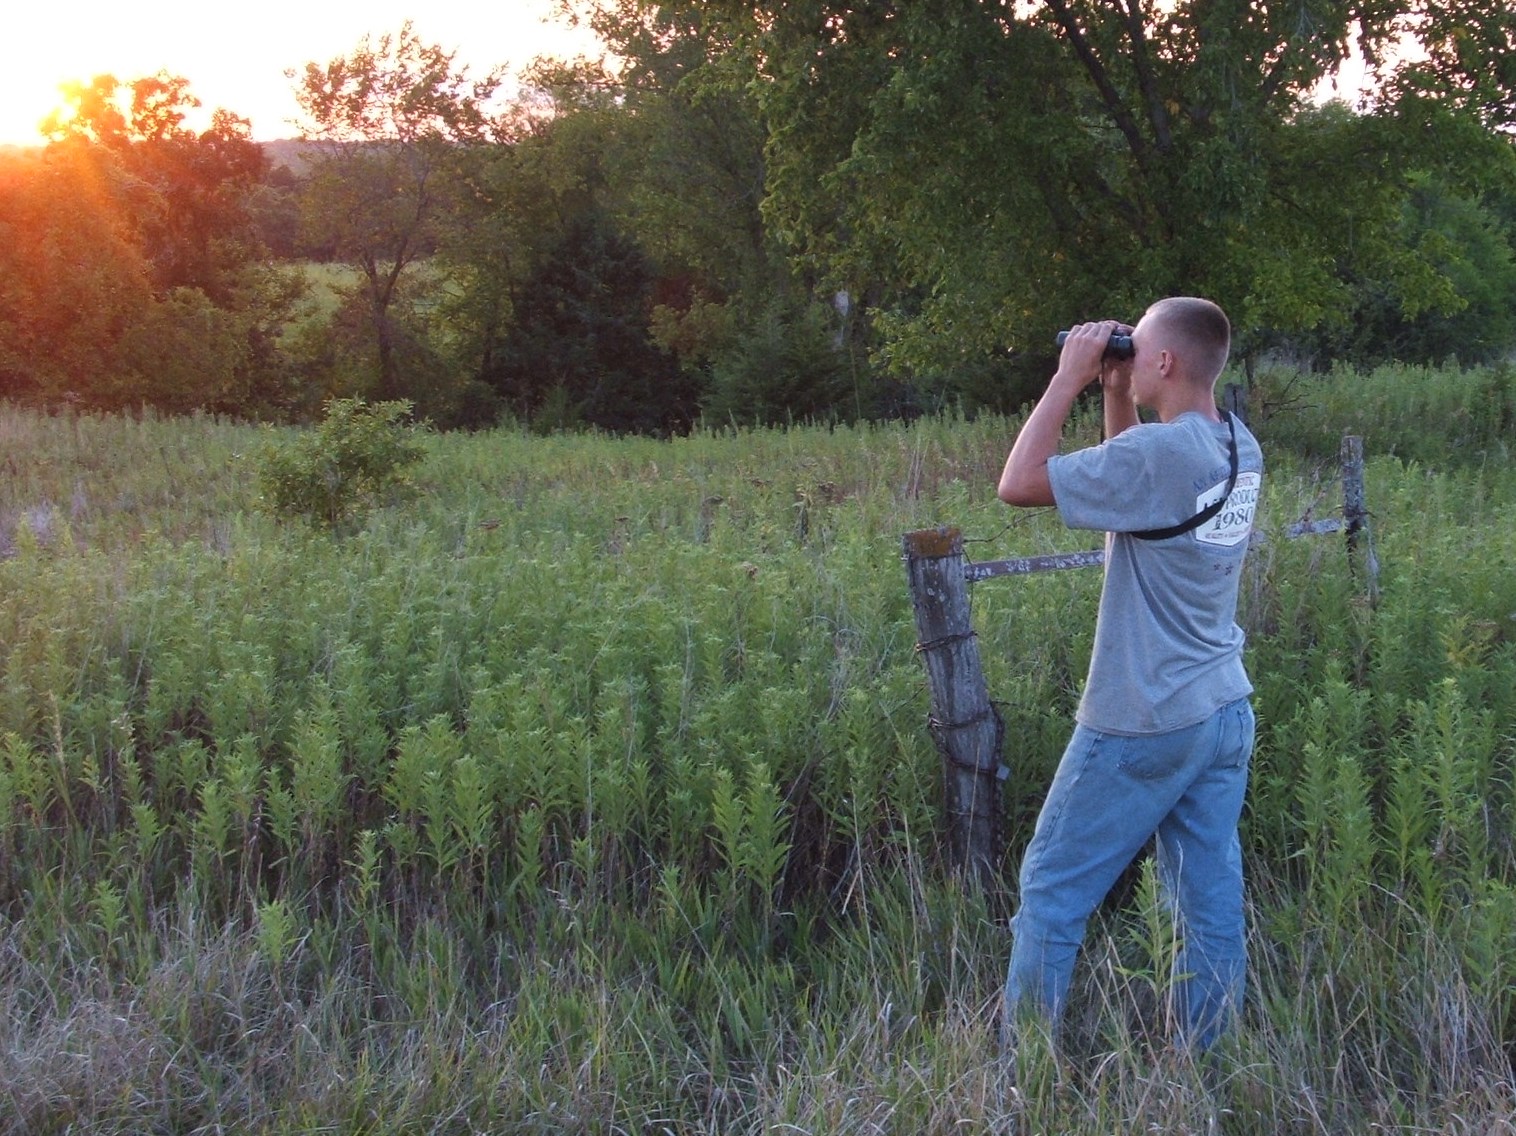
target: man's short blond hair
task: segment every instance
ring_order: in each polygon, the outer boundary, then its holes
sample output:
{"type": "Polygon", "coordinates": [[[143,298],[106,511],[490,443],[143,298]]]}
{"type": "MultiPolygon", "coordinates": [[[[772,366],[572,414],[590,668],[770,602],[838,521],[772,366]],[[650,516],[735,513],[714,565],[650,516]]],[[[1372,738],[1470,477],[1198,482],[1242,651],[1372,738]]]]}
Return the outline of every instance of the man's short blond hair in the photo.
{"type": "Polygon", "coordinates": [[[1212,301],[1203,298],[1182,296],[1162,299],[1150,306],[1146,314],[1158,321],[1183,344],[1182,354],[1192,378],[1214,384],[1227,362],[1230,346],[1230,323],[1222,309],[1212,301]]]}

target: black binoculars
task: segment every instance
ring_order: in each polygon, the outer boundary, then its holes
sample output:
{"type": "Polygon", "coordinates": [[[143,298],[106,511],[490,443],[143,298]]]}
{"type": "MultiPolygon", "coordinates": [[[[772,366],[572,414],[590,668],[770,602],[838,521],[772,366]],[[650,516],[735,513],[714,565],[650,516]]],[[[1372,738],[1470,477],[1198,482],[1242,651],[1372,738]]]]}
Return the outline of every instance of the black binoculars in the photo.
{"type": "MultiPolygon", "coordinates": [[[[1117,332],[1111,334],[1104,355],[1117,358],[1129,358],[1135,353],[1131,335],[1117,332]]],[[[1061,349],[1069,334],[1068,330],[1058,332],[1056,339],[1057,344],[1061,349]]]]}

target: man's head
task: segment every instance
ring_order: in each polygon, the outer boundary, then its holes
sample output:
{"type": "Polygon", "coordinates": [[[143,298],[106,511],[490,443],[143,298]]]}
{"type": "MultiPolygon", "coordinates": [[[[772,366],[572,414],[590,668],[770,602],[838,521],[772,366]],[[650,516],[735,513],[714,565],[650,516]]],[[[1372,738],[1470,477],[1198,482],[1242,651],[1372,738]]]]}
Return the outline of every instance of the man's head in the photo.
{"type": "Polygon", "coordinates": [[[1148,351],[1152,357],[1166,351],[1165,373],[1174,372],[1190,385],[1211,389],[1226,364],[1230,342],[1230,324],[1223,310],[1212,301],[1195,297],[1171,297],[1157,301],[1148,308],[1134,334],[1139,340],[1138,352],[1148,351]]]}

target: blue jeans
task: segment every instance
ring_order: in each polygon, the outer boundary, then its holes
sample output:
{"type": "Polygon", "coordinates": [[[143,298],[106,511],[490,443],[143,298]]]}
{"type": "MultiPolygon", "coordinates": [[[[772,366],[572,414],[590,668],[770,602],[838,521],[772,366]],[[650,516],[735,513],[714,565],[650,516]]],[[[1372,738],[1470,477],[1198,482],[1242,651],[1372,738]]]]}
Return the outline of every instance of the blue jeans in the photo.
{"type": "Polygon", "coordinates": [[[1018,911],[1011,922],[1014,938],[1005,993],[1007,1022],[1030,1010],[1056,1024],[1066,1002],[1075,959],[1091,914],[1152,834],[1157,834],[1157,870],[1167,898],[1177,911],[1181,946],[1174,963],[1174,992],[1181,1043],[1203,1050],[1215,1042],[1242,1001],[1246,964],[1241,852],[1237,829],[1254,741],[1255,719],[1247,698],[1228,704],[1198,725],[1160,735],[1134,737],[1107,734],[1077,726],[1059,765],[1021,867],[1018,911]]]}

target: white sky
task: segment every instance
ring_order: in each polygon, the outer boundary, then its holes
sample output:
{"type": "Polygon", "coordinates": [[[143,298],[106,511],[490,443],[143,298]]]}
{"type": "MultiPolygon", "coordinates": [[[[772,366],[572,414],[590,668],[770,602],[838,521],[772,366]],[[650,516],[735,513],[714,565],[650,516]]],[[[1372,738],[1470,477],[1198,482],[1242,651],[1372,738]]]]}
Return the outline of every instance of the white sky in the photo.
{"type": "Polygon", "coordinates": [[[126,82],[164,70],[189,80],[191,91],[209,111],[219,106],[251,120],[254,137],[262,141],[295,135],[289,121],[299,113],[285,69],[301,72],[307,62],[325,63],[354,49],[363,35],[395,34],[409,17],[419,38],[454,52],[479,77],[497,64],[517,70],[537,55],[599,55],[598,47],[588,30],[574,30],[554,17],[554,0],[302,0],[257,0],[229,5],[161,0],[149,6],[91,0],[0,0],[0,143],[38,144],[43,140],[37,124],[60,105],[59,83],[109,73],[126,82]]]}

